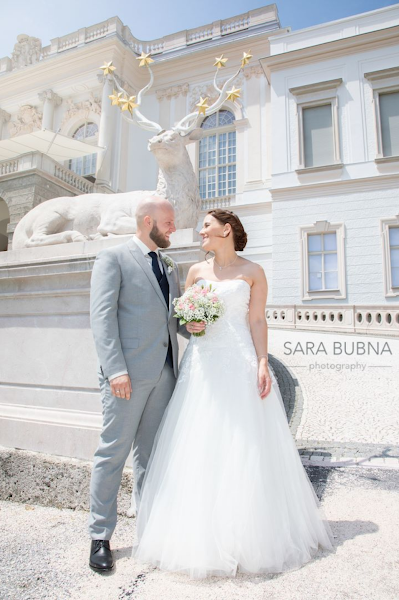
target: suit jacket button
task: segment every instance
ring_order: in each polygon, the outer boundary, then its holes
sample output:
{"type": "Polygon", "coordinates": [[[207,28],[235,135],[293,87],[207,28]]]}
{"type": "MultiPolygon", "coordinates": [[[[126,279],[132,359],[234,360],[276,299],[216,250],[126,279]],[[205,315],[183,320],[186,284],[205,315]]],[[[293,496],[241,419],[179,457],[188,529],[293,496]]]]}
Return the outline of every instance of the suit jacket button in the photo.
{"type": "Polygon", "coordinates": [[[165,341],[163,344],[164,347],[167,347],[168,345],[167,341],[166,343],[165,341]]]}

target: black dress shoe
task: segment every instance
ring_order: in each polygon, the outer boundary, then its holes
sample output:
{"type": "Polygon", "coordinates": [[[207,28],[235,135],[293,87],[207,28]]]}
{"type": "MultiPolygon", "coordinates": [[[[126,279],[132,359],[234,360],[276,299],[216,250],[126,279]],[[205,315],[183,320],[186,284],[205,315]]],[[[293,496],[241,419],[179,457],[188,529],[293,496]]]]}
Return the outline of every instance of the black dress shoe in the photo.
{"type": "Polygon", "coordinates": [[[110,547],[110,542],[107,540],[92,540],[91,545],[90,560],[89,564],[92,569],[102,572],[111,570],[114,566],[112,554],[110,547]]]}

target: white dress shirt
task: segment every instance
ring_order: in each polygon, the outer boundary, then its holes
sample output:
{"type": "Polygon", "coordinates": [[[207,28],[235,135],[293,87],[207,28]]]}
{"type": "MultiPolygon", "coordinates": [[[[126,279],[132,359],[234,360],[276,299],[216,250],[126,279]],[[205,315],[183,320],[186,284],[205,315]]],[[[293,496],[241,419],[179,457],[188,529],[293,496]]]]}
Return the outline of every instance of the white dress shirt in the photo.
{"type": "MultiPolygon", "coordinates": [[[[152,270],[152,259],[149,255],[150,249],[134,234],[132,238],[136,244],[142,252],[148,263],[152,270]]],[[[158,262],[162,274],[164,271],[162,261],[160,256],[158,248],[154,251],[158,257],[158,262]]],[[[129,373],[127,371],[123,371],[114,374],[108,378],[110,381],[115,378],[129,373]]]]}

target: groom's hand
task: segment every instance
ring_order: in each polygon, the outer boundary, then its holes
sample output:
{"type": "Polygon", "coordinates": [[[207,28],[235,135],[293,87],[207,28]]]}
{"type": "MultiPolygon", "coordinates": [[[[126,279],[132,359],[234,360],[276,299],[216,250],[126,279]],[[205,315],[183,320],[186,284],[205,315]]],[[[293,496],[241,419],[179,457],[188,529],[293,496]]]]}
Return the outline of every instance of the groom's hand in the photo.
{"type": "Polygon", "coordinates": [[[112,395],[121,398],[128,400],[130,399],[132,391],[131,381],[129,375],[122,375],[115,378],[110,381],[110,386],[112,395]]]}

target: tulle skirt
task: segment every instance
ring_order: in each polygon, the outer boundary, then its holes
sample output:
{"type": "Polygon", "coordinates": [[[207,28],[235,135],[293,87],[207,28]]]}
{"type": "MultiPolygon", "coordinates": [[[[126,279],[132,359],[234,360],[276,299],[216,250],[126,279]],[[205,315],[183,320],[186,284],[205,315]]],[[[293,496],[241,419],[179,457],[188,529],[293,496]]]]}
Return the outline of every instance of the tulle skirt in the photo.
{"type": "Polygon", "coordinates": [[[263,401],[257,391],[257,363],[255,354],[244,355],[220,348],[201,349],[201,338],[192,338],[183,358],[179,379],[158,431],[146,473],[137,518],[137,540],[132,555],[137,561],[155,565],[164,570],[186,573],[192,578],[204,578],[210,576],[234,576],[238,573],[276,573],[299,568],[308,561],[321,549],[332,551],[333,534],[320,508],[319,502],[302,464],[290,431],[277,382],[273,373],[271,393],[263,401]]]}

